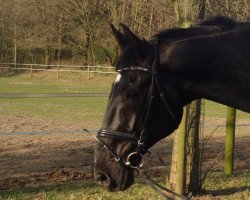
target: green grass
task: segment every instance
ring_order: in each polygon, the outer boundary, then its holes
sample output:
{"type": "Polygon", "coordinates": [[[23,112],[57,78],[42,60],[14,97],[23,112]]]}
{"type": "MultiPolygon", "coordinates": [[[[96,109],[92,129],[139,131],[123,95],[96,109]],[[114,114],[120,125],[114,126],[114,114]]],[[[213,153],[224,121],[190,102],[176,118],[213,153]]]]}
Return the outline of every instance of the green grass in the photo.
{"type": "MultiPolygon", "coordinates": [[[[102,120],[107,101],[107,97],[94,98],[90,97],[86,98],[79,97],[75,98],[8,98],[4,98],[0,99],[1,117],[7,117],[25,115],[37,117],[42,119],[59,120],[62,122],[72,122],[79,123],[83,121],[94,121],[99,122],[102,120]]],[[[34,77],[30,77],[28,74],[24,74],[8,77],[0,77],[0,93],[104,93],[102,92],[109,93],[114,76],[98,76],[88,80],[86,77],[78,75],[67,75],[58,79],[50,74],[38,73],[34,77]]]]}
{"type": "MultiPolygon", "coordinates": [[[[28,115],[48,120],[53,120],[70,123],[79,123],[87,121],[93,123],[97,123],[101,122],[107,102],[107,98],[81,98],[24,98],[12,99],[0,98],[1,117],[11,117],[28,115]]],[[[36,188],[24,188],[4,191],[0,191],[0,199],[17,200],[35,199],[39,200],[83,199],[128,199],[126,200],[135,199],[161,199],[155,192],[145,185],[142,180],[137,181],[135,185],[126,192],[111,193],[104,191],[93,183],[91,180],[85,180],[81,183],[70,183],[58,185],[43,186],[36,188]]],[[[37,73],[33,78],[28,74],[21,74],[16,76],[6,77],[0,77],[0,93],[78,93],[91,92],[109,92],[111,84],[115,76],[97,76],[89,80],[86,77],[78,75],[64,75],[57,80],[55,74],[37,73]]],[[[200,197],[200,199],[246,199],[250,196],[249,187],[249,173],[236,174],[232,177],[227,177],[218,172],[210,174],[206,180],[205,187],[208,192],[207,195],[200,197]],[[224,192],[221,197],[217,198],[219,191],[224,192]],[[210,196],[215,194],[215,198],[210,196]]],[[[206,116],[218,118],[226,118],[226,107],[207,100],[205,106],[206,116]]],[[[239,117],[245,119],[250,119],[250,115],[243,112],[238,112],[239,117]]]]}
{"type": "MultiPolygon", "coordinates": [[[[206,100],[204,106],[205,104],[205,113],[207,117],[221,118],[225,118],[226,120],[227,106],[211,101],[206,100]]],[[[242,119],[250,119],[250,114],[239,110],[237,110],[237,117],[241,118],[242,119]]]]}
{"type": "MultiPolygon", "coordinates": [[[[102,119],[107,102],[107,98],[103,97],[104,98],[38,98],[0,99],[1,117],[8,116],[27,115],[45,119],[57,120],[71,122],[93,121],[100,122],[102,119]]],[[[56,78],[55,74],[51,73],[40,72],[35,74],[32,78],[29,74],[21,74],[14,76],[0,78],[0,93],[87,93],[110,92],[111,84],[114,79],[114,75],[105,76],[99,75],[88,80],[86,76],[77,74],[63,74],[60,78],[56,78]]],[[[226,118],[226,106],[221,105],[210,101],[205,101],[205,106],[206,116],[216,118],[226,118]]],[[[245,119],[250,119],[250,115],[246,113],[239,111],[236,116],[245,119]]]]}
{"type": "MultiPolygon", "coordinates": [[[[79,98],[19,98],[15,99],[11,98],[8,99],[4,98],[0,99],[1,117],[7,117],[25,115],[37,117],[43,119],[59,120],[62,122],[74,122],[79,123],[83,121],[95,121],[99,124],[103,117],[107,102],[107,97],[97,98],[79,98]]],[[[0,93],[89,93],[94,93],[103,92],[108,93],[110,92],[111,84],[114,79],[115,75],[102,76],[104,75],[97,75],[89,80],[88,80],[86,76],[78,74],[63,74],[57,79],[55,74],[51,73],[40,72],[31,77],[30,74],[20,74],[15,76],[5,77],[0,77],[0,93]]],[[[205,101],[205,109],[207,117],[222,118],[226,118],[226,106],[209,101],[205,101]]],[[[238,111],[237,116],[243,119],[250,119],[250,114],[238,111]]]]}
{"type": "MultiPolygon", "coordinates": [[[[28,74],[22,74],[14,76],[0,78],[0,93],[89,93],[96,93],[101,92],[110,93],[111,84],[114,79],[114,75],[104,76],[98,75],[88,81],[86,76],[77,74],[63,74],[60,78],[56,78],[56,75],[52,73],[47,73],[41,72],[36,74],[32,77],[28,74]]],[[[73,110],[78,109],[85,111],[86,107],[96,110],[97,107],[98,112],[103,111],[108,99],[103,98],[101,99],[88,98],[55,98],[53,99],[0,99],[0,103],[5,103],[6,108],[4,114],[8,115],[15,110],[19,112],[23,111],[28,112],[26,107],[31,107],[30,112],[33,112],[35,107],[38,111],[41,107],[41,116],[49,117],[48,115],[54,107],[55,114],[51,117],[60,116],[60,112],[65,112],[60,110],[60,106],[65,108],[67,113],[68,110],[73,110]],[[12,111],[7,112],[7,102],[11,107],[12,111]],[[45,105],[49,107],[44,110],[45,105]],[[65,103],[69,107],[66,108],[65,103]]],[[[210,101],[205,101],[205,106],[206,116],[211,117],[216,117],[221,118],[226,116],[226,106],[210,101]]],[[[250,114],[238,111],[236,116],[242,118],[250,119],[250,114]]]]}
{"type": "Polygon", "coordinates": [[[26,99],[22,98],[18,99],[0,99],[1,115],[2,117],[7,116],[17,116],[24,115],[35,116],[44,119],[56,120],[60,119],[60,121],[75,122],[80,122],[84,120],[101,120],[107,103],[107,98],[90,98],[44,98],[26,99]]]}
{"type": "Polygon", "coordinates": [[[61,78],[56,78],[53,74],[49,73],[45,73],[41,72],[42,73],[37,73],[34,77],[30,77],[30,75],[26,74],[20,74],[15,76],[5,77],[0,77],[0,93],[76,93],[99,92],[110,92],[111,84],[114,79],[114,75],[105,76],[99,75],[89,80],[83,75],[75,74],[70,74],[59,77],[61,78]]]}
{"type": "MultiPolygon", "coordinates": [[[[130,200],[157,200],[164,199],[148,186],[144,183],[146,182],[141,179],[137,179],[134,185],[126,191],[113,193],[104,190],[98,186],[91,180],[85,180],[81,183],[70,183],[58,184],[43,186],[32,188],[22,188],[10,190],[0,191],[0,199],[5,200],[28,200],[32,199],[41,200],[67,200],[72,199],[109,200],[125,199],[130,200]]],[[[248,199],[250,196],[249,183],[250,179],[249,174],[245,173],[238,173],[230,177],[225,176],[222,172],[214,172],[209,174],[205,184],[206,190],[204,194],[200,196],[194,197],[194,199],[232,199],[230,200],[239,199],[248,199]]],[[[158,178],[157,181],[164,185],[164,180],[158,178]]]]}
{"type": "Polygon", "coordinates": [[[99,199],[104,200],[131,199],[143,199],[146,194],[149,199],[157,199],[158,195],[156,194],[150,189],[141,181],[138,182],[131,188],[125,192],[119,192],[113,193],[105,191],[101,188],[96,185],[92,180],[88,180],[83,183],[72,183],[60,185],[49,186],[45,186],[35,189],[31,188],[23,189],[20,193],[20,190],[12,191],[7,191],[2,194],[2,199],[19,199],[21,200],[30,199],[45,200],[43,199],[55,200],[78,199],[99,199]]]}

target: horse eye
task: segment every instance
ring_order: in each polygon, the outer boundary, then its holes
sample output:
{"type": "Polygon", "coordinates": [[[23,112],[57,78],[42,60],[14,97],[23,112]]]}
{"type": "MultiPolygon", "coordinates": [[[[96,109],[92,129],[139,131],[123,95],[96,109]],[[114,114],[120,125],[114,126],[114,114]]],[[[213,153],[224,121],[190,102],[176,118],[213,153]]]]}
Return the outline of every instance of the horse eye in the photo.
{"type": "Polygon", "coordinates": [[[126,98],[134,98],[138,96],[139,90],[137,87],[135,88],[133,88],[127,91],[126,98]]]}

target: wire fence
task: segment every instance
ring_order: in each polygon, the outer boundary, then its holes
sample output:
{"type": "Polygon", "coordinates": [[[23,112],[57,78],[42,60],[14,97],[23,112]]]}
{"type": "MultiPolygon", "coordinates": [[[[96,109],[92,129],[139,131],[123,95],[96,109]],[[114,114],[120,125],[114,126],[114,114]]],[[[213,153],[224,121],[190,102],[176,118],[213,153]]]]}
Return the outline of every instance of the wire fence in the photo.
{"type": "MultiPolygon", "coordinates": [[[[206,185],[206,181],[204,181],[208,174],[214,171],[223,171],[225,167],[225,153],[226,127],[228,122],[226,118],[226,112],[223,118],[221,114],[222,110],[215,111],[213,116],[206,111],[204,114],[204,120],[202,138],[202,163],[203,161],[202,169],[202,173],[204,183],[203,186],[205,189],[206,185]],[[216,113],[219,114],[216,117],[216,113]]],[[[249,138],[250,126],[250,119],[248,114],[246,112],[243,116],[242,112],[237,113],[235,128],[234,149],[234,172],[244,172],[249,171],[250,161],[245,151],[249,151],[250,137],[249,138]]],[[[220,106],[223,107],[223,105],[220,106]]]]}
{"type": "MultiPolygon", "coordinates": [[[[87,132],[85,128],[72,130],[68,129],[54,130],[53,130],[26,131],[0,132],[0,142],[1,146],[0,157],[0,188],[18,187],[19,185],[40,184],[51,182],[60,182],[80,180],[83,181],[89,178],[93,178],[92,174],[93,164],[93,148],[95,141],[95,136],[98,129],[92,129],[87,132]]],[[[206,144],[204,148],[204,171],[213,170],[223,170],[225,124],[219,123],[208,123],[204,125],[204,131],[206,136],[214,132],[212,136],[206,144]]],[[[241,122],[236,125],[236,131],[237,135],[236,139],[235,160],[235,170],[249,169],[246,149],[250,142],[243,137],[239,137],[242,132],[250,131],[250,125],[241,122]]],[[[154,146],[153,152],[164,160],[167,166],[164,170],[160,170],[154,173],[160,175],[165,172],[169,173],[172,153],[172,137],[169,137],[154,146]]],[[[150,158],[149,163],[153,166],[157,166],[157,162],[150,158]]]]}
{"type": "MultiPolygon", "coordinates": [[[[93,146],[95,141],[94,136],[98,129],[97,124],[94,124],[91,128],[85,125],[70,129],[67,125],[57,128],[47,126],[43,123],[34,126],[29,129],[22,128],[24,119],[19,125],[19,127],[13,126],[13,130],[5,131],[0,131],[0,189],[7,187],[34,184],[41,182],[59,181],[84,179],[86,177],[91,178],[93,154],[93,146]],[[87,133],[85,127],[91,129],[87,131],[92,134],[87,133]]],[[[220,117],[208,116],[205,112],[204,139],[208,138],[204,150],[205,167],[210,169],[210,167],[216,169],[223,169],[223,158],[225,130],[226,122],[224,118],[220,117]]],[[[249,148],[249,139],[247,142],[245,135],[241,136],[241,133],[245,133],[250,131],[250,120],[238,121],[236,125],[236,152],[235,157],[237,160],[236,169],[244,169],[249,168],[246,152],[246,148],[249,148]]],[[[88,93],[66,94],[41,94],[19,93],[5,94],[1,93],[0,98],[29,98],[72,97],[107,97],[108,93],[88,93]]],[[[170,166],[172,150],[172,137],[168,137],[154,147],[157,155],[165,160],[170,166]]],[[[96,115],[96,112],[91,112],[91,115],[96,115]]],[[[19,120],[22,116],[19,118],[15,118],[12,120],[19,120]]]]}
{"type": "Polygon", "coordinates": [[[84,129],[80,130],[62,130],[46,131],[26,131],[10,132],[0,132],[0,136],[5,135],[33,135],[37,134],[35,135],[50,134],[56,134],[60,133],[59,134],[77,133],[81,133],[85,134],[82,136],[85,138],[94,138],[89,134],[88,133],[94,134],[93,135],[96,133],[97,133],[98,129],[92,130],[87,129],[84,129]]]}
{"type": "Polygon", "coordinates": [[[0,93],[0,98],[52,98],[59,97],[57,98],[66,97],[108,97],[109,94],[107,93],[0,93]]]}
{"type": "MultiPolygon", "coordinates": [[[[5,135],[33,135],[38,134],[36,135],[47,134],[56,134],[61,133],[59,134],[77,133],[87,133],[86,130],[88,130],[88,132],[93,134],[97,133],[98,129],[84,129],[86,128],[79,130],[64,130],[40,131],[21,131],[1,132],[0,130],[0,136],[5,135]]],[[[216,129],[215,131],[213,130],[211,130],[210,134],[214,131],[214,133],[217,129],[222,128],[227,126],[226,125],[210,124],[212,125],[208,124],[210,125],[204,125],[204,128],[207,129],[216,129]]],[[[236,128],[239,127],[250,127],[250,124],[236,124],[236,128]]],[[[84,134],[83,137],[89,138],[89,136],[88,134],[84,134]]],[[[209,134],[208,132],[207,134],[209,134]]]]}

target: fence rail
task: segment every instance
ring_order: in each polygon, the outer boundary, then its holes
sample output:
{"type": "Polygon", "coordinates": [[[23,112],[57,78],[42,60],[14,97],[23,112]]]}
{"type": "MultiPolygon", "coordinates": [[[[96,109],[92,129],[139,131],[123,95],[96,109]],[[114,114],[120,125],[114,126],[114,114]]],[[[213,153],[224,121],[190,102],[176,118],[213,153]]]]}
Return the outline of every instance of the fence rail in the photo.
{"type": "Polygon", "coordinates": [[[108,97],[109,94],[107,93],[0,93],[0,98],[46,98],[63,97],[108,97]]]}
{"type": "Polygon", "coordinates": [[[51,134],[49,135],[56,134],[76,134],[81,133],[85,139],[88,138],[94,138],[95,140],[95,134],[97,133],[98,129],[91,130],[83,129],[81,130],[63,130],[45,131],[27,131],[9,132],[0,132],[0,136],[4,136],[19,135],[40,135],[51,134]]]}
{"type": "Polygon", "coordinates": [[[95,73],[98,74],[116,74],[115,68],[111,66],[104,66],[78,65],[54,65],[36,64],[16,63],[0,63],[0,69],[5,69],[10,73],[11,70],[29,70],[31,75],[32,76],[33,76],[33,72],[38,71],[44,71],[53,72],[57,72],[57,77],[59,77],[59,73],[62,72],[67,72],[82,73],[86,73],[89,79],[90,77],[90,75],[95,73]]]}

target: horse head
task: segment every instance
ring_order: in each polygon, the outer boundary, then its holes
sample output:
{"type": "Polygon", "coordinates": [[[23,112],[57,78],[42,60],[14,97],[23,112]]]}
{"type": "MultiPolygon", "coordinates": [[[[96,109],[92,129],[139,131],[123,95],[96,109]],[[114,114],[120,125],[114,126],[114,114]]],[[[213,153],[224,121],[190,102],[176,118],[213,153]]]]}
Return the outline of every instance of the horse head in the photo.
{"type": "Polygon", "coordinates": [[[111,92],[102,127],[98,134],[99,141],[95,146],[94,171],[94,175],[99,184],[105,187],[111,191],[127,189],[133,183],[134,177],[133,172],[141,163],[143,154],[153,145],[158,141],[172,133],[179,125],[182,115],[182,106],[172,85],[161,82],[161,69],[157,44],[141,39],[126,26],[122,24],[123,34],[119,31],[111,24],[112,31],[120,47],[120,55],[117,60],[116,65],[116,69],[118,73],[117,77],[113,83],[111,92]]]}
{"type": "Polygon", "coordinates": [[[117,60],[116,67],[118,74],[113,84],[102,126],[98,133],[98,141],[95,147],[94,170],[95,179],[102,185],[112,191],[117,190],[126,190],[134,181],[133,170],[141,167],[143,159],[143,154],[158,141],[172,133],[180,123],[182,115],[183,106],[196,99],[205,98],[212,100],[244,110],[249,111],[249,87],[248,80],[249,65],[248,36],[249,30],[245,24],[240,24],[229,18],[218,16],[204,21],[196,26],[186,29],[170,29],[159,33],[150,41],[142,40],[126,26],[122,24],[123,33],[118,31],[112,24],[111,28],[120,48],[120,55],[117,60]],[[238,82],[242,82],[242,87],[237,86],[228,78],[228,74],[232,74],[236,70],[240,71],[245,75],[238,76],[238,82]],[[240,94],[243,100],[241,102],[237,94],[240,94]],[[244,82],[241,77],[245,77],[244,82]]]}

